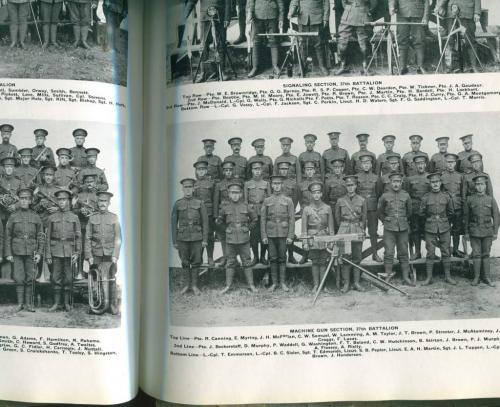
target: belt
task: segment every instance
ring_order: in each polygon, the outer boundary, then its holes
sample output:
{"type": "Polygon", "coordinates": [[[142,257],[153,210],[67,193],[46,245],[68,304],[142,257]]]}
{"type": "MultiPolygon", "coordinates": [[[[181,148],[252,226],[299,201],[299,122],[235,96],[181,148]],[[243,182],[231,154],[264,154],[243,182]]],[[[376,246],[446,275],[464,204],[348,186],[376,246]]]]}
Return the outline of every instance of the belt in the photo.
{"type": "Polygon", "coordinates": [[[199,225],[199,222],[182,222],[184,223],[180,223],[179,226],[188,226],[199,225]]]}
{"type": "Polygon", "coordinates": [[[230,226],[243,227],[249,226],[246,224],[248,223],[237,222],[234,222],[230,223],[230,226]]]}
{"type": "Polygon", "coordinates": [[[72,241],[75,239],[73,238],[51,238],[52,241],[72,241]]]}

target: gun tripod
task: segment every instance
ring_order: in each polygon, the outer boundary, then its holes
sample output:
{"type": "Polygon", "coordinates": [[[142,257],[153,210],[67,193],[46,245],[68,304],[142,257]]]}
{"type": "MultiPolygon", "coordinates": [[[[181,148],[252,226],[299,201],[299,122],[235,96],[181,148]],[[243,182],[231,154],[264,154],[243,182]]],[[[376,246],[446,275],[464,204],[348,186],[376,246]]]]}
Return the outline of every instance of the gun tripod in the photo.
{"type": "Polygon", "coordinates": [[[384,39],[386,39],[387,45],[387,55],[389,74],[393,76],[393,59],[394,59],[396,68],[398,74],[400,74],[399,57],[399,48],[396,36],[391,29],[391,26],[388,24],[382,26],[382,30],[379,32],[374,32],[370,42],[372,45],[372,55],[367,65],[366,71],[368,71],[372,65],[384,39]],[[375,39],[378,34],[379,36],[378,40],[375,39]]]}
{"type": "Polygon", "coordinates": [[[287,65],[293,66],[293,61],[296,55],[298,65],[300,74],[300,77],[304,77],[305,75],[302,57],[299,42],[298,44],[298,39],[295,35],[290,38],[290,45],[287,51],[283,62],[280,68],[280,71],[277,77],[279,79],[283,72],[283,71],[287,65]]]}

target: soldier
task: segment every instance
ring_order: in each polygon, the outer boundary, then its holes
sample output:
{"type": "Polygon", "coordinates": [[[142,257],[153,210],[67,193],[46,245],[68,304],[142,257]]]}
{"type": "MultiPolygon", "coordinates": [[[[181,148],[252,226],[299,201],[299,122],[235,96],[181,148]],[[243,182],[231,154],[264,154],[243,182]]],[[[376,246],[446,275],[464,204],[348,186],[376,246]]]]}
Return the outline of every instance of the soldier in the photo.
{"type": "MultiPolygon", "coordinates": [[[[210,29],[210,23],[212,18],[208,13],[208,9],[214,9],[217,11],[217,15],[213,19],[216,35],[219,37],[217,42],[219,55],[224,55],[226,47],[226,30],[229,25],[230,19],[230,8],[231,4],[230,0],[199,0],[200,4],[200,8],[201,30],[203,37],[202,49],[205,55],[205,60],[201,61],[200,70],[201,75],[199,81],[202,82],[207,78],[204,65],[208,57],[210,43],[215,40],[212,37],[212,32],[210,29]]],[[[187,20],[198,0],[187,0],[185,7],[185,11],[184,20],[187,20]]],[[[227,77],[225,73],[225,62],[222,57],[221,62],[222,78],[218,78],[223,81],[227,80],[227,77]]]]}
{"type": "Polygon", "coordinates": [[[404,176],[400,173],[395,172],[390,174],[392,191],[384,192],[380,198],[378,204],[378,214],[379,218],[384,225],[384,270],[388,281],[394,276],[393,270],[392,272],[395,250],[397,246],[397,255],[401,266],[403,282],[408,285],[412,286],[416,285],[409,279],[408,242],[408,218],[410,217],[412,208],[411,199],[408,193],[401,189],[404,176]]]}
{"type": "MultiPolygon", "coordinates": [[[[376,169],[375,173],[380,176],[381,175],[385,175],[391,172],[391,168],[386,159],[387,155],[391,154],[397,154],[399,157],[399,154],[393,151],[394,146],[396,137],[393,135],[386,135],[382,137],[382,140],[385,148],[385,152],[379,155],[377,159],[376,165],[376,169]]],[[[396,171],[403,172],[403,163],[401,159],[399,161],[399,165],[396,171]]]]}
{"type": "Polygon", "coordinates": [[[76,49],[80,43],[83,48],[88,49],[90,48],[87,42],[88,33],[92,17],[92,9],[97,7],[97,0],[68,0],[67,4],[69,11],[71,21],[73,25],[74,41],[73,45],[76,49]]]}
{"type": "Polygon", "coordinates": [[[202,260],[202,249],[208,246],[208,217],[205,206],[202,200],[194,198],[194,189],[195,179],[187,178],[181,181],[184,197],[176,201],[171,215],[172,233],[172,239],[174,247],[178,250],[181,259],[183,271],[187,274],[187,278],[183,279],[183,287],[180,294],[185,294],[191,286],[194,294],[198,295],[201,293],[197,285],[199,270],[202,260]]]}
{"type": "Polygon", "coordinates": [[[32,148],[23,148],[18,151],[21,158],[21,164],[19,167],[15,168],[14,175],[21,180],[21,184],[26,187],[32,188],[38,183],[38,179],[37,179],[39,172],[38,170],[30,165],[30,163],[32,160],[32,148]]]}
{"type": "Polygon", "coordinates": [[[410,37],[413,37],[413,46],[416,52],[417,74],[426,74],[424,67],[425,45],[425,37],[426,27],[429,21],[429,16],[430,6],[428,0],[389,0],[390,15],[397,16],[397,21],[403,24],[397,25],[397,33],[400,52],[400,59],[401,75],[408,74],[408,69],[407,64],[408,52],[410,44],[410,37]],[[423,25],[418,25],[419,22],[423,25]]]}
{"type": "Polygon", "coordinates": [[[2,205],[0,208],[0,217],[4,226],[5,226],[8,218],[16,209],[16,202],[18,201],[17,192],[21,186],[21,180],[14,175],[14,168],[16,160],[13,158],[6,157],[0,160],[0,164],[3,166],[4,172],[3,176],[0,179],[0,200],[2,201],[2,205]]]}
{"type": "Polygon", "coordinates": [[[50,215],[58,211],[59,209],[58,202],[56,201],[55,192],[60,189],[55,184],[54,178],[56,167],[50,166],[42,167],[42,178],[41,185],[34,190],[33,208],[40,216],[45,227],[47,226],[46,221],[50,215]]]}
{"type": "Polygon", "coordinates": [[[290,153],[292,141],[294,140],[289,137],[283,137],[279,139],[281,144],[282,154],[276,158],[275,163],[275,175],[279,174],[278,173],[278,167],[281,162],[289,162],[289,171],[287,175],[288,178],[296,180],[298,184],[301,180],[301,175],[300,166],[298,162],[298,158],[294,155],[290,153]]]}
{"type": "Polygon", "coordinates": [[[2,139],[2,143],[0,145],[0,159],[7,157],[14,158],[18,159],[18,154],[16,146],[10,143],[10,141],[14,127],[9,124],[2,124],[0,127],[0,134],[2,139]]]}
{"type": "MultiPolygon", "coordinates": [[[[82,230],[82,241],[85,242],[86,236],[86,230],[89,218],[93,215],[98,212],[98,198],[96,193],[95,184],[96,176],[93,174],[87,174],[84,179],[85,187],[78,194],[73,196],[72,203],[73,212],[78,216],[82,230]]],[[[83,257],[79,263],[80,270],[83,270],[83,257]]]]}
{"type": "Polygon", "coordinates": [[[470,240],[472,251],[472,257],[474,272],[474,278],[472,282],[474,286],[478,285],[480,277],[488,286],[495,287],[495,284],[491,281],[490,270],[490,254],[492,242],[497,239],[499,225],[500,223],[498,206],[496,200],[491,196],[486,194],[487,182],[489,179],[486,175],[480,174],[475,176],[473,180],[476,187],[476,192],[467,198],[464,209],[464,216],[465,236],[466,240],[470,240]]]}
{"type": "MultiPolygon", "coordinates": [[[[354,153],[351,158],[351,162],[352,168],[354,173],[357,174],[361,172],[361,168],[359,160],[359,156],[362,154],[370,154],[373,158],[374,161],[376,161],[376,155],[368,150],[367,149],[369,134],[362,133],[355,136],[357,137],[360,149],[360,150],[354,153]]],[[[376,169],[372,169],[374,173],[376,169]]]]}
{"type": "Polygon", "coordinates": [[[438,153],[433,154],[429,163],[429,169],[431,173],[436,172],[441,173],[446,170],[447,166],[446,155],[448,152],[448,145],[449,137],[437,137],[436,141],[438,145],[438,153]]]}
{"type": "Polygon", "coordinates": [[[210,139],[205,139],[201,141],[203,142],[205,154],[199,157],[198,157],[197,161],[208,161],[208,168],[207,175],[216,183],[222,179],[222,162],[221,158],[213,153],[216,140],[210,139]]]}
{"type": "Polygon", "coordinates": [[[109,186],[107,180],[104,170],[97,167],[96,164],[97,158],[100,150],[96,148],[88,148],[84,151],[87,157],[87,165],[82,169],[78,172],[77,179],[78,185],[83,185],[83,177],[88,174],[92,174],[96,175],[96,185],[97,191],[107,191],[109,186]]]}
{"type": "Polygon", "coordinates": [[[54,303],[49,312],[56,311],[59,307],[61,299],[61,291],[64,291],[64,308],[67,312],[71,310],[70,297],[72,296],[73,268],[72,266],[77,264],[82,251],[81,226],[78,217],[69,210],[69,201],[72,195],[71,191],[61,188],[54,193],[58,203],[59,210],[48,217],[47,224],[47,230],[45,251],[47,264],[52,264],[52,272],[51,279],[54,292],[54,303]]]}
{"type": "Polygon", "coordinates": [[[334,160],[339,158],[343,160],[344,164],[344,172],[349,175],[352,171],[349,153],[344,149],[339,146],[339,140],[340,132],[335,132],[328,133],[331,148],[324,151],[322,156],[323,160],[323,165],[325,169],[325,180],[333,174],[332,164],[334,160]]]}
{"type": "MultiPolygon", "coordinates": [[[[71,190],[74,194],[78,194],[78,183],[76,179],[76,171],[70,166],[71,156],[71,151],[66,148],[60,148],[56,150],[56,154],[58,157],[59,164],[54,175],[55,179],[55,184],[58,186],[64,187],[71,190]]],[[[81,178],[82,184],[85,184],[85,175],[94,175],[94,181],[97,180],[97,174],[90,172],[83,173],[81,178]]],[[[94,182],[94,186],[97,188],[94,182]]]]}
{"type": "Polygon", "coordinates": [[[391,187],[392,182],[390,176],[392,173],[397,172],[400,165],[400,155],[396,153],[391,153],[393,154],[388,154],[385,158],[390,170],[389,173],[379,176],[379,190],[383,192],[388,192],[392,190],[392,185],[391,187]]]}
{"type": "Polygon", "coordinates": [[[37,169],[47,165],[56,166],[55,161],[54,154],[51,148],[45,145],[46,138],[48,134],[48,131],[44,129],[34,129],[35,139],[35,145],[32,149],[32,158],[31,165],[37,169]]]}
{"type": "Polygon", "coordinates": [[[118,261],[122,242],[121,229],[118,216],[108,210],[112,193],[105,191],[97,192],[98,206],[98,211],[90,216],[85,230],[84,251],[84,256],[90,265],[106,262],[110,262],[114,265],[109,270],[109,284],[110,304],[109,309],[110,313],[114,315],[118,314],[117,299],[116,274],[116,265],[118,261]]]}
{"type": "Polygon", "coordinates": [[[330,2],[327,0],[292,0],[290,4],[288,16],[289,21],[294,15],[298,15],[298,20],[299,32],[314,32],[318,33],[318,37],[307,38],[305,45],[303,39],[299,36],[299,44],[301,48],[302,57],[307,59],[309,46],[314,47],[320,72],[324,77],[329,74],[326,64],[325,45],[325,38],[324,31],[328,26],[330,15],[330,2]]]}
{"type": "MultiPolygon", "coordinates": [[[[262,50],[265,37],[258,35],[266,33],[277,33],[283,31],[283,14],[284,16],[283,0],[248,0],[247,19],[246,23],[249,25],[253,23],[253,30],[252,69],[248,74],[248,78],[256,77],[260,64],[260,57],[262,50]]],[[[269,36],[268,40],[271,52],[271,59],[274,75],[280,75],[280,69],[278,64],[279,48],[279,39],[275,36],[269,36]]]]}
{"type": "MultiPolygon", "coordinates": [[[[194,197],[203,201],[207,212],[208,220],[208,230],[207,253],[208,263],[210,267],[214,267],[214,261],[213,257],[215,236],[215,225],[213,215],[213,200],[215,187],[215,183],[207,176],[208,168],[208,162],[203,160],[199,160],[192,165],[195,169],[196,181],[194,185],[194,197]]],[[[203,249],[202,251],[202,259],[203,257],[203,249]]]]}
{"type": "Polygon", "coordinates": [[[464,174],[468,174],[468,173],[472,172],[472,166],[469,160],[469,155],[480,153],[476,150],[472,149],[472,140],[473,134],[469,134],[464,136],[460,137],[464,150],[458,153],[458,157],[457,170],[458,171],[464,174]]]}
{"type": "Polygon", "coordinates": [[[322,157],[320,153],[314,150],[315,143],[317,139],[317,136],[313,134],[307,134],[304,136],[306,151],[301,153],[298,158],[301,174],[301,178],[303,178],[305,174],[304,164],[307,162],[313,162],[315,169],[315,174],[323,181],[325,177],[324,163],[322,157]]]}
{"type": "Polygon", "coordinates": [[[452,256],[463,258],[465,253],[460,252],[459,249],[460,235],[464,235],[463,220],[463,205],[465,201],[465,180],[464,175],[456,171],[456,165],[458,158],[456,154],[448,153],[445,157],[447,161],[447,169],[441,174],[441,179],[443,190],[449,194],[453,203],[454,212],[450,219],[451,227],[451,234],[453,246],[452,256]]]}
{"type": "Polygon", "coordinates": [[[486,188],[485,192],[487,195],[494,196],[492,184],[489,175],[483,171],[483,167],[482,156],[480,153],[474,153],[469,155],[469,163],[470,161],[472,171],[465,175],[465,197],[472,195],[476,192],[474,177],[478,175],[487,175],[486,184],[486,188]]]}
{"type": "MultiPolygon", "coordinates": [[[[344,177],[347,194],[338,199],[335,208],[335,222],[339,225],[338,234],[347,234],[360,233],[364,235],[367,219],[367,207],[365,199],[356,193],[356,189],[358,180],[356,175],[348,175],[344,177]]],[[[364,292],[364,288],[360,284],[360,270],[346,263],[342,264],[342,271],[343,285],[341,291],[343,293],[349,292],[351,271],[353,275],[353,289],[364,292]]],[[[351,261],[355,264],[360,265],[362,258],[362,247],[363,241],[353,241],[351,244],[351,261]]]]}
{"type": "MultiPolygon", "coordinates": [[[[313,181],[309,186],[309,191],[312,197],[310,205],[306,206],[302,212],[301,229],[303,237],[334,235],[334,224],[333,215],[331,207],[322,201],[322,196],[323,184],[318,181],[313,181]]],[[[310,247],[306,239],[303,245],[308,257],[312,262],[312,269],[313,286],[312,291],[317,292],[320,283],[323,279],[325,274],[328,261],[330,256],[325,246],[319,244],[312,247],[310,247]]]]}
{"type": "Polygon", "coordinates": [[[30,8],[30,0],[10,0],[2,2],[3,5],[7,4],[8,15],[10,20],[9,26],[11,41],[10,48],[14,48],[16,44],[23,49],[25,48],[25,40],[28,29],[28,20],[30,8]]]}
{"type": "Polygon", "coordinates": [[[404,184],[404,188],[410,196],[412,203],[412,208],[409,220],[410,228],[409,234],[410,256],[411,254],[410,260],[413,261],[421,258],[421,242],[424,238],[424,227],[425,217],[423,220],[420,215],[420,207],[422,198],[431,190],[430,181],[426,168],[428,163],[428,159],[426,154],[421,153],[414,156],[414,160],[417,172],[416,174],[405,178],[404,184]]]}
{"type": "Polygon", "coordinates": [[[427,176],[430,179],[431,191],[425,194],[420,202],[419,216],[425,220],[425,237],[427,254],[426,265],[426,279],[421,285],[428,285],[432,283],[433,267],[436,256],[435,252],[437,246],[440,250],[445,277],[446,282],[453,285],[458,283],[451,277],[450,266],[450,226],[449,219],[453,216],[454,212],[453,201],[449,194],[441,190],[441,177],[439,173],[432,173],[427,176]]]}
{"type": "Polygon", "coordinates": [[[265,255],[267,249],[267,245],[263,244],[261,240],[260,221],[261,206],[265,198],[271,194],[269,182],[262,178],[262,170],[265,166],[263,161],[254,160],[250,165],[252,173],[252,178],[244,184],[244,194],[245,202],[248,206],[250,210],[254,211],[258,217],[258,221],[254,228],[250,230],[250,245],[254,256],[253,265],[257,262],[266,265],[268,264],[265,255]],[[260,243],[260,259],[259,256],[259,241],[260,243]]]}
{"type": "Polygon", "coordinates": [[[246,178],[247,172],[247,159],[240,155],[242,139],[239,137],[233,137],[228,140],[228,144],[229,144],[233,153],[225,158],[223,162],[234,162],[233,178],[240,179],[242,186],[246,178]]]}
{"type": "MultiPolygon", "coordinates": [[[[312,203],[312,195],[309,187],[312,183],[316,182],[318,178],[315,175],[316,163],[312,161],[306,161],[304,164],[304,168],[305,172],[304,177],[300,184],[298,186],[298,195],[300,206],[300,213],[302,213],[304,209],[312,203]]],[[[299,264],[304,264],[308,261],[308,257],[306,253],[299,262],[299,264]]]]}
{"type": "Polygon", "coordinates": [[[87,157],[84,145],[88,132],[84,129],[79,128],[74,130],[72,134],[74,138],[75,146],[70,148],[72,159],[71,164],[75,169],[79,170],[87,166],[87,157]]]}
{"type": "MultiPolygon", "coordinates": [[[[460,26],[466,30],[462,35],[467,36],[472,44],[472,48],[467,40],[464,45],[467,49],[468,56],[472,71],[477,73],[476,48],[476,41],[475,37],[476,23],[480,22],[481,8],[481,0],[437,0],[435,12],[442,17],[446,16],[447,20],[447,27],[448,33],[452,28],[456,17],[460,17],[460,26]]],[[[453,62],[455,58],[454,52],[456,39],[452,34],[445,52],[448,67],[448,72],[454,72],[454,67],[453,62]]]]}
{"type": "MultiPolygon", "coordinates": [[[[344,161],[339,158],[332,160],[333,162],[331,166],[333,170],[333,174],[329,177],[327,179],[325,183],[325,202],[329,204],[332,209],[332,213],[334,213],[336,204],[338,199],[346,194],[347,192],[345,185],[344,176],[344,161]]],[[[335,233],[337,233],[339,225],[335,222],[334,225],[335,233]]]]}
{"type": "Polygon", "coordinates": [[[273,173],[273,163],[272,159],[264,154],[265,144],[265,140],[262,138],[258,138],[250,144],[255,148],[256,154],[248,159],[247,166],[249,171],[247,174],[247,179],[252,179],[252,166],[251,166],[254,161],[262,161],[263,163],[262,170],[261,168],[262,177],[265,181],[269,181],[270,177],[273,173]]]}
{"type": "Polygon", "coordinates": [[[40,217],[29,208],[32,200],[32,190],[28,188],[23,188],[17,191],[17,195],[19,198],[19,209],[10,216],[6,226],[5,235],[5,256],[7,261],[13,263],[13,276],[16,284],[17,304],[16,312],[21,311],[23,308],[31,312],[35,311],[32,300],[33,292],[33,279],[37,278],[36,266],[40,261],[43,248],[43,241],[42,237],[43,229],[40,217]]]}
{"type": "MultiPolygon", "coordinates": [[[[237,0],[238,8],[238,22],[239,34],[237,39],[232,42],[232,45],[238,45],[243,43],[247,41],[245,32],[247,16],[247,0],[237,0]]],[[[248,6],[250,9],[250,1],[248,6]]]]}
{"type": "Polygon", "coordinates": [[[220,294],[225,294],[231,289],[237,264],[237,256],[240,256],[246,279],[249,289],[253,292],[257,292],[253,282],[253,271],[251,267],[253,266],[250,253],[250,231],[254,228],[258,218],[255,212],[249,205],[242,201],[242,189],[241,184],[234,182],[228,185],[228,190],[230,202],[223,206],[216,221],[220,225],[224,225],[226,234],[226,253],[227,257],[226,270],[226,285],[220,294]]]}
{"type": "Polygon", "coordinates": [[[278,269],[280,277],[281,286],[284,291],[289,291],[286,282],[286,248],[293,243],[295,228],[295,216],[294,205],[291,199],[282,193],[282,188],[285,177],[276,175],[271,177],[271,183],[272,195],[266,198],[263,203],[261,210],[261,231],[262,243],[268,244],[270,266],[271,270],[272,284],[269,288],[270,291],[274,291],[278,283],[278,269]]]}
{"type": "Polygon", "coordinates": [[[367,222],[368,234],[370,238],[370,242],[372,254],[372,259],[377,262],[381,262],[383,261],[377,253],[377,231],[378,227],[377,206],[378,199],[382,192],[380,189],[380,184],[378,181],[378,177],[372,172],[373,158],[370,154],[364,154],[359,157],[362,170],[357,176],[358,185],[356,191],[359,195],[365,199],[367,208],[367,222]]]}
{"type": "Polygon", "coordinates": [[[42,48],[47,48],[49,44],[58,47],[59,45],[57,42],[57,28],[59,21],[59,16],[61,12],[63,0],[41,0],[40,7],[40,12],[41,18],[43,22],[42,26],[43,34],[43,41],[42,48]]]}
{"type": "Polygon", "coordinates": [[[334,74],[339,75],[349,72],[346,66],[346,52],[351,38],[356,37],[362,56],[362,74],[368,75],[368,56],[369,52],[368,47],[368,33],[365,24],[372,20],[371,15],[377,4],[377,0],[342,0],[342,4],[344,9],[339,26],[339,30],[338,51],[340,63],[340,67],[334,74]]]}
{"type": "Polygon", "coordinates": [[[411,144],[411,151],[404,154],[403,159],[404,175],[408,177],[417,174],[416,166],[414,160],[415,155],[420,154],[424,154],[427,158],[428,162],[428,157],[427,153],[420,151],[421,143],[423,139],[420,135],[412,135],[409,137],[411,144]]]}

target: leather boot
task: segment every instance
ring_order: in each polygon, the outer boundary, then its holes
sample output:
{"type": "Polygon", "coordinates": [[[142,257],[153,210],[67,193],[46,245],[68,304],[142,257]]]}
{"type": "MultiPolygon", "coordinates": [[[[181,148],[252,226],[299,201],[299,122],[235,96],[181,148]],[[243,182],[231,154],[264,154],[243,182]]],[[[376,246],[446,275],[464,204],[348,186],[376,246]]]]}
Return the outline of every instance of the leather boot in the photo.
{"type": "Polygon", "coordinates": [[[221,294],[225,294],[226,293],[231,289],[234,278],[235,270],[234,268],[227,268],[226,271],[225,275],[226,277],[226,284],[224,288],[221,292],[221,294]]]}
{"type": "Polygon", "coordinates": [[[318,65],[320,72],[322,76],[327,76],[330,74],[326,65],[326,61],[325,50],[323,46],[316,48],[316,56],[318,61],[318,65]]]}
{"type": "Polygon", "coordinates": [[[80,42],[80,26],[76,25],[73,25],[74,40],[73,45],[76,49],[77,48],[80,42]]]}
{"type": "Polygon", "coordinates": [[[245,10],[238,10],[238,16],[239,34],[238,38],[234,41],[233,40],[232,45],[238,45],[245,42],[247,39],[245,34],[246,22],[246,15],[245,10]]]}
{"type": "Polygon", "coordinates": [[[19,26],[19,44],[20,48],[24,49],[25,47],[25,41],[28,29],[28,27],[27,23],[21,23],[19,26]]]}
{"type": "Polygon", "coordinates": [[[360,281],[361,271],[358,269],[353,267],[353,288],[358,291],[362,292],[366,291],[360,283],[360,281]]]}
{"type": "Polygon", "coordinates": [[[248,73],[247,77],[249,78],[253,78],[257,75],[260,63],[259,59],[260,55],[260,51],[259,47],[254,45],[252,49],[252,70],[248,73]]]}
{"type": "Polygon", "coordinates": [[[473,258],[472,262],[473,262],[474,277],[471,283],[471,285],[476,286],[479,284],[479,281],[481,273],[481,264],[482,262],[480,258],[473,258]]]}
{"type": "Polygon", "coordinates": [[[259,260],[258,247],[258,243],[252,243],[251,245],[251,249],[253,256],[253,258],[255,262],[254,264],[258,262],[259,260]]]}
{"type": "Polygon", "coordinates": [[[300,258],[299,264],[305,264],[307,263],[309,259],[308,257],[308,253],[306,252],[301,259],[300,258]]]}
{"type": "Polygon", "coordinates": [[[64,308],[66,312],[67,312],[71,311],[70,296],[70,291],[68,290],[64,290],[64,308]]]}
{"type": "Polygon", "coordinates": [[[201,293],[197,285],[199,272],[199,268],[192,268],[191,271],[191,286],[194,294],[196,295],[200,295],[201,293]]]}
{"type": "Polygon", "coordinates": [[[17,304],[17,307],[15,308],[15,312],[17,312],[21,311],[24,307],[24,286],[22,285],[18,286],[16,286],[17,304]]]}
{"type": "Polygon", "coordinates": [[[54,303],[52,307],[50,307],[48,311],[51,312],[57,311],[60,305],[61,298],[61,294],[60,290],[55,290],[54,293],[54,303]]]}
{"type": "Polygon", "coordinates": [[[410,286],[415,286],[415,283],[410,279],[409,274],[410,270],[409,265],[408,263],[402,263],[401,266],[403,283],[410,286]]]}
{"type": "Polygon", "coordinates": [[[34,304],[32,300],[32,290],[33,288],[31,284],[28,284],[25,288],[25,309],[30,312],[35,312],[34,304]]]}
{"type": "Polygon", "coordinates": [[[16,24],[10,24],[9,28],[11,41],[10,48],[14,48],[15,47],[17,43],[18,25],[16,24]]]}
{"type": "Polygon", "coordinates": [[[190,269],[184,270],[184,268],[181,275],[182,277],[182,286],[183,286],[180,293],[181,295],[186,293],[189,290],[190,286],[190,282],[191,278],[190,273],[190,269]]]}
{"type": "Polygon", "coordinates": [[[274,291],[276,288],[278,284],[278,264],[274,263],[271,263],[270,266],[271,272],[271,276],[272,282],[271,286],[269,286],[268,290],[270,291],[274,291]]]}
{"type": "Polygon", "coordinates": [[[88,49],[90,48],[89,44],[87,42],[88,33],[89,27],[87,26],[81,26],[80,28],[81,40],[81,44],[83,48],[88,49]]]}
{"type": "Polygon", "coordinates": [[[346,264],[343,264],[341,270],[343,285],[341,289],[341,293],[346,293],[349,291],[350,285],[350,276],[351,266],[346,264]]]}
{"type": "Polygon", "coordinates": [[[487,257],[482,259],[483,273],[483,278],[482,278],[484,283],[491,287],[495,287],[496,285],[492,282],[490,274],[491,269],[490,262],[490,257],[487,257]]]}
{"type": "Polygon", "coordinates": [[[400,49],[400,74],[403,75],[408,74],[407,59],[408,50],[406,49],[400,49]]]}
{"type": "Polygon", "coordinates": [[[415,242],[414,240],[414,252],[409,260],[414,261],[421,258],[421,242],[420,240],[416,240],[415,242]]]}
{"type": "Polygon", "coordinates": [[[279,268],[280,276],[281,288],[284,290],[282,291],[288,292],[289,290],[289,289],[286,284],[286,264],[279,264],[279,268]]]}
{"type": "Polygon", "coordinates": [[[377,245],[377,238],[375,237],[370,237],[370,242],[372,250],[372,259],[377,262],[381,262],[383,261],[378,254],[376,249],[377,245]]]}
{"type": "Polygon", "coordinates": [[[477,62],[476,57],[472,48],[468,48],[468,53],[471,69],[471,71],[475,73],[479,73],[480,72],[477,66],[477,62]]]}
{"type": "Polygon", "coordinates": [[[292,264],[296,264],[298,263],[293,254],[293,250],[291,245],[289,245],[288,248],[288,262],[292,264]]]}
{"type": "Polygon", "coordinates": [[[260,263],[264,265],[268,265],[269,263],[267,259],[266,258],[265,254],[267,250],[267,245],[261,244],[261,250],[260,263]]]}
{"type": "Polygon", "coordinates": [[[417,68],[417,74],[425,74],[427,73],[424,67],[424,51],[423,47],[416,50],[417,68]]]}
{"type": "Polygon", "coordinates": [[[312,269],[312,275],[313,283],[312,292],[315,293],[318,289],[320,282],[320,271],[319,266],[315,265],[312,265],[311,271],[312,269]]]}
{"type": "Polygon", "coordinates": [[[451,276],[451,264],[449,260],[443,261],[443,266],[445,277],[445,281],[450,284],[452,285],[456,285],[457,283],[451,276]]]}
{"type": "Polygon", "coordinates": [[[422,284],[424,286],[432,284],[433,272],[433,268],[434,264],[433,261],[427,260],[426,263],[426,278],[422,284]]]}
{"type": "Polygon", "coordinates": [[[42,29],[43,33],[43,41],[42,48],[47,48],[48,44],[49,46],[50,36],[50,28],[49,24],[44,24],[42,29]]]}
{"type": "Polygon", "coordinates": [[[449,47],[445,49],[444,61],[446,68],[446,73],[450,73],[453,72],[453,52],[449,47]]]}
{"type": "Polygon", "coordinates": [[[271,59],[273,71],[273,73],[276,77],[277,76],[280,74],[280,68],[278,64],[279,52],[279,51],[278,47],[273,46],[272,48],[271,46],[271,59]]]}
{"type": "Polygon", "coordinates": [[[111,281],[109,282],[110,296],[110,301],[109,312],[113,315],[117,315],[118,313],[117,294],[117,290],[116,281],[111,281]]]}
{"type": "Polygon", "coordinates": [[[346,73],[348,73],[349,69],[348,71],[346,64],[345,59],[341,59],[340,62],[340,66],[334,73],[334,75],[340,75],[346,73]]]}
{"type": "Polygon", "coordinates": [[[384,263],[384,267],[385,279],[386,282],[390,282],[392,278],[393,278],[395,274],[393,271],[393,264],[391,263],[384,263]]]}
{"type": "Polygon", "coordinates": [[[60,44],[57,41],[57,24],[52,24],[50,27],[50,42],[53,46],[58,47],[59,47],[60,44]]]}
{"type": "Polygon", "coordinates": [[[253,277],[253,270],[250,268],[245,268],[244,272],[247,284],[250,291],[255,293],[257,290],[254,284],[253,277]]]}

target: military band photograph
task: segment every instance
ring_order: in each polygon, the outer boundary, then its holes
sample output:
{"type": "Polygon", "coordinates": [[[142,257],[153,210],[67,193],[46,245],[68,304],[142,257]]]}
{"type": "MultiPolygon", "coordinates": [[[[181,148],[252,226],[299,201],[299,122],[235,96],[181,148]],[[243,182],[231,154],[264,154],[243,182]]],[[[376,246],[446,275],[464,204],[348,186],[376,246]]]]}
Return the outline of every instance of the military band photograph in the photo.
{"type": "Polygon", "coordinates": [[[185,0],[171,1],[168,17],[170,23],[167,35],[167,85],[174,85],[212,81],[338,76],[477,73],[499,71],[500,4],[495,0],[185,0]]]}
{"type": "Polygon", "coordinates": [[[111,328],[120,326],[120,305],[123,265],[120,259],[122,237],[120,217],[122,174],[117,146],[122,145],[124,128],[100,123],[80,123],[68,121],[12,120],[0,124],[0,245],[0,325],[13,325],[70,328],[111,328]]]}
{"type": "Polygon", "coordinates": [[[183,157],[170,163],[171,233],[169,278],[171,299],[170,317],[172,325],[191,326],[225,326],[491,318],[499,317],[498,284],[500,277],[498,230],[500,220],[494,182],[500,175],[500,166],[491,145],[496,139],[498,113],[442,114],[346,117],[301,117],[207,121],[181,124],[170,132],[176,136],[174,157],[183,157]]]}

